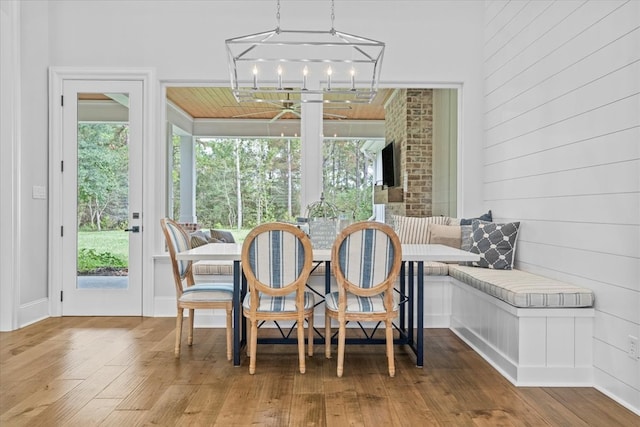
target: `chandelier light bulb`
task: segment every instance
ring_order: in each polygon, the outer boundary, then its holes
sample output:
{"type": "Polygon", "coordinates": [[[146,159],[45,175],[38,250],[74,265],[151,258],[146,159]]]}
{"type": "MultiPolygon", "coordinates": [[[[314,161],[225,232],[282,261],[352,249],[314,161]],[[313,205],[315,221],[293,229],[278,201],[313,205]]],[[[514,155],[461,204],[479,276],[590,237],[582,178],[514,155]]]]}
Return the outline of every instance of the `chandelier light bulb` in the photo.
{"type": "Polygon", "coordinates": [[[257,78],[258,70],[256,65],[254,65],[253,70],[253,88],[256,89],[257,89],[257,78]]]}
{"type": "Polygon", "coordinates": [[[303,69],[303,81],[302,90],[307,90],[307,82],[308,68],[306,65],[303,69]]]}

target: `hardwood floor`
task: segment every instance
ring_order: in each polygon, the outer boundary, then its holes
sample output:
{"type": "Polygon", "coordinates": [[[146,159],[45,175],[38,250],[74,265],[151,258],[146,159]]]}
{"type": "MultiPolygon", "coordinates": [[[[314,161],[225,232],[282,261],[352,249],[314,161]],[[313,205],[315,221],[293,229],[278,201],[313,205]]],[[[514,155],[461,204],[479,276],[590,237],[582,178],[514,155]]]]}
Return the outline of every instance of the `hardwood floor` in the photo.
{"type": "Polygon", "coordinates": [[[447,329],[426,329],[424,369],[415,368],[412,353],[403,347],[396,347],[396,378],[389,378],[383,346],[346,346],[344,378],[336,377],[336,359],[326,359],[319,345],[313,357],[307,359],[307,373],[301,376],[297,368],[297,347],[293,345],[258,345],[256,375],[249,375],[247,360],[243,358],[241,368],[235,368],[226,359],[224,329],[196,329],[193,348],[183,344],[181,360],[173,356],[174,318],[68,317],[48,319],[17,331],[0,333],[0,426],[133,426],[137,425],[284,426],[521,426],[634,426],[640,424],[640,418],[592,388],[516,388],[447,329]]]}

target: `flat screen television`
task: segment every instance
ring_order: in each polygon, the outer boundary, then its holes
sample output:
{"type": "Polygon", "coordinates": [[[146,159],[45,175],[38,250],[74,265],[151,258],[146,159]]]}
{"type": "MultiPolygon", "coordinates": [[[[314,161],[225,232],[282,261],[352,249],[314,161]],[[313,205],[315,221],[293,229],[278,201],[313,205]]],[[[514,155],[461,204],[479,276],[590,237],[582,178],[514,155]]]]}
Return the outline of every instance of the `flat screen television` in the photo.
{"type": "Polygon", "coordinates": [[[382,177],[383,185],[390,187],[395,186],[395,171],[394,148],[394,143],[393,141],[387,145],[383,148],[381,153],[382,159],[382,177]]]}

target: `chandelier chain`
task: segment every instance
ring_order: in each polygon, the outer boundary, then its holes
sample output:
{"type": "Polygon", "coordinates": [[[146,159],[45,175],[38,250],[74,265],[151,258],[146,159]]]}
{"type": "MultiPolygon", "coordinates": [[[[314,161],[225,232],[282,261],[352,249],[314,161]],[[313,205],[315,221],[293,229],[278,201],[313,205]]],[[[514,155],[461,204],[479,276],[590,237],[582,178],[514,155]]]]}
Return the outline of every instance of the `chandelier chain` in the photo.
{"type": "Polygon", "coordinates": [[[276,13],[277,27],[278,32],[280,28],[280,0],[277,0],[277,11],[276,13]]]}
{"type": "Polygon", "coordinates": [[[335,13],[334,0],[331,0],[331,32],[334,33],[335,31],[334,25],[335,17],[335,13]]]}

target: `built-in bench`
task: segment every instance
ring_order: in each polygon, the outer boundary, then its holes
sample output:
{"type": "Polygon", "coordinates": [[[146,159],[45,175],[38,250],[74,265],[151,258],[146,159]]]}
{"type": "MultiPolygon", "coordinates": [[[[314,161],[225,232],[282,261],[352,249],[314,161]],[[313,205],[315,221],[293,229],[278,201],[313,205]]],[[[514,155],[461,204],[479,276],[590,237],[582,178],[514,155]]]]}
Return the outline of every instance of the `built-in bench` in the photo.
{"type": "Polygon", "coordinates": [[[592,384],[592,344],[594,311],[593,306],[594,298],[592,290],[583,288],[519,270],[493,270],[482,268],[450,265],[451,301],[450,329],[471,346],[515,385],[526,386],[587,386],[592,384]]]}

